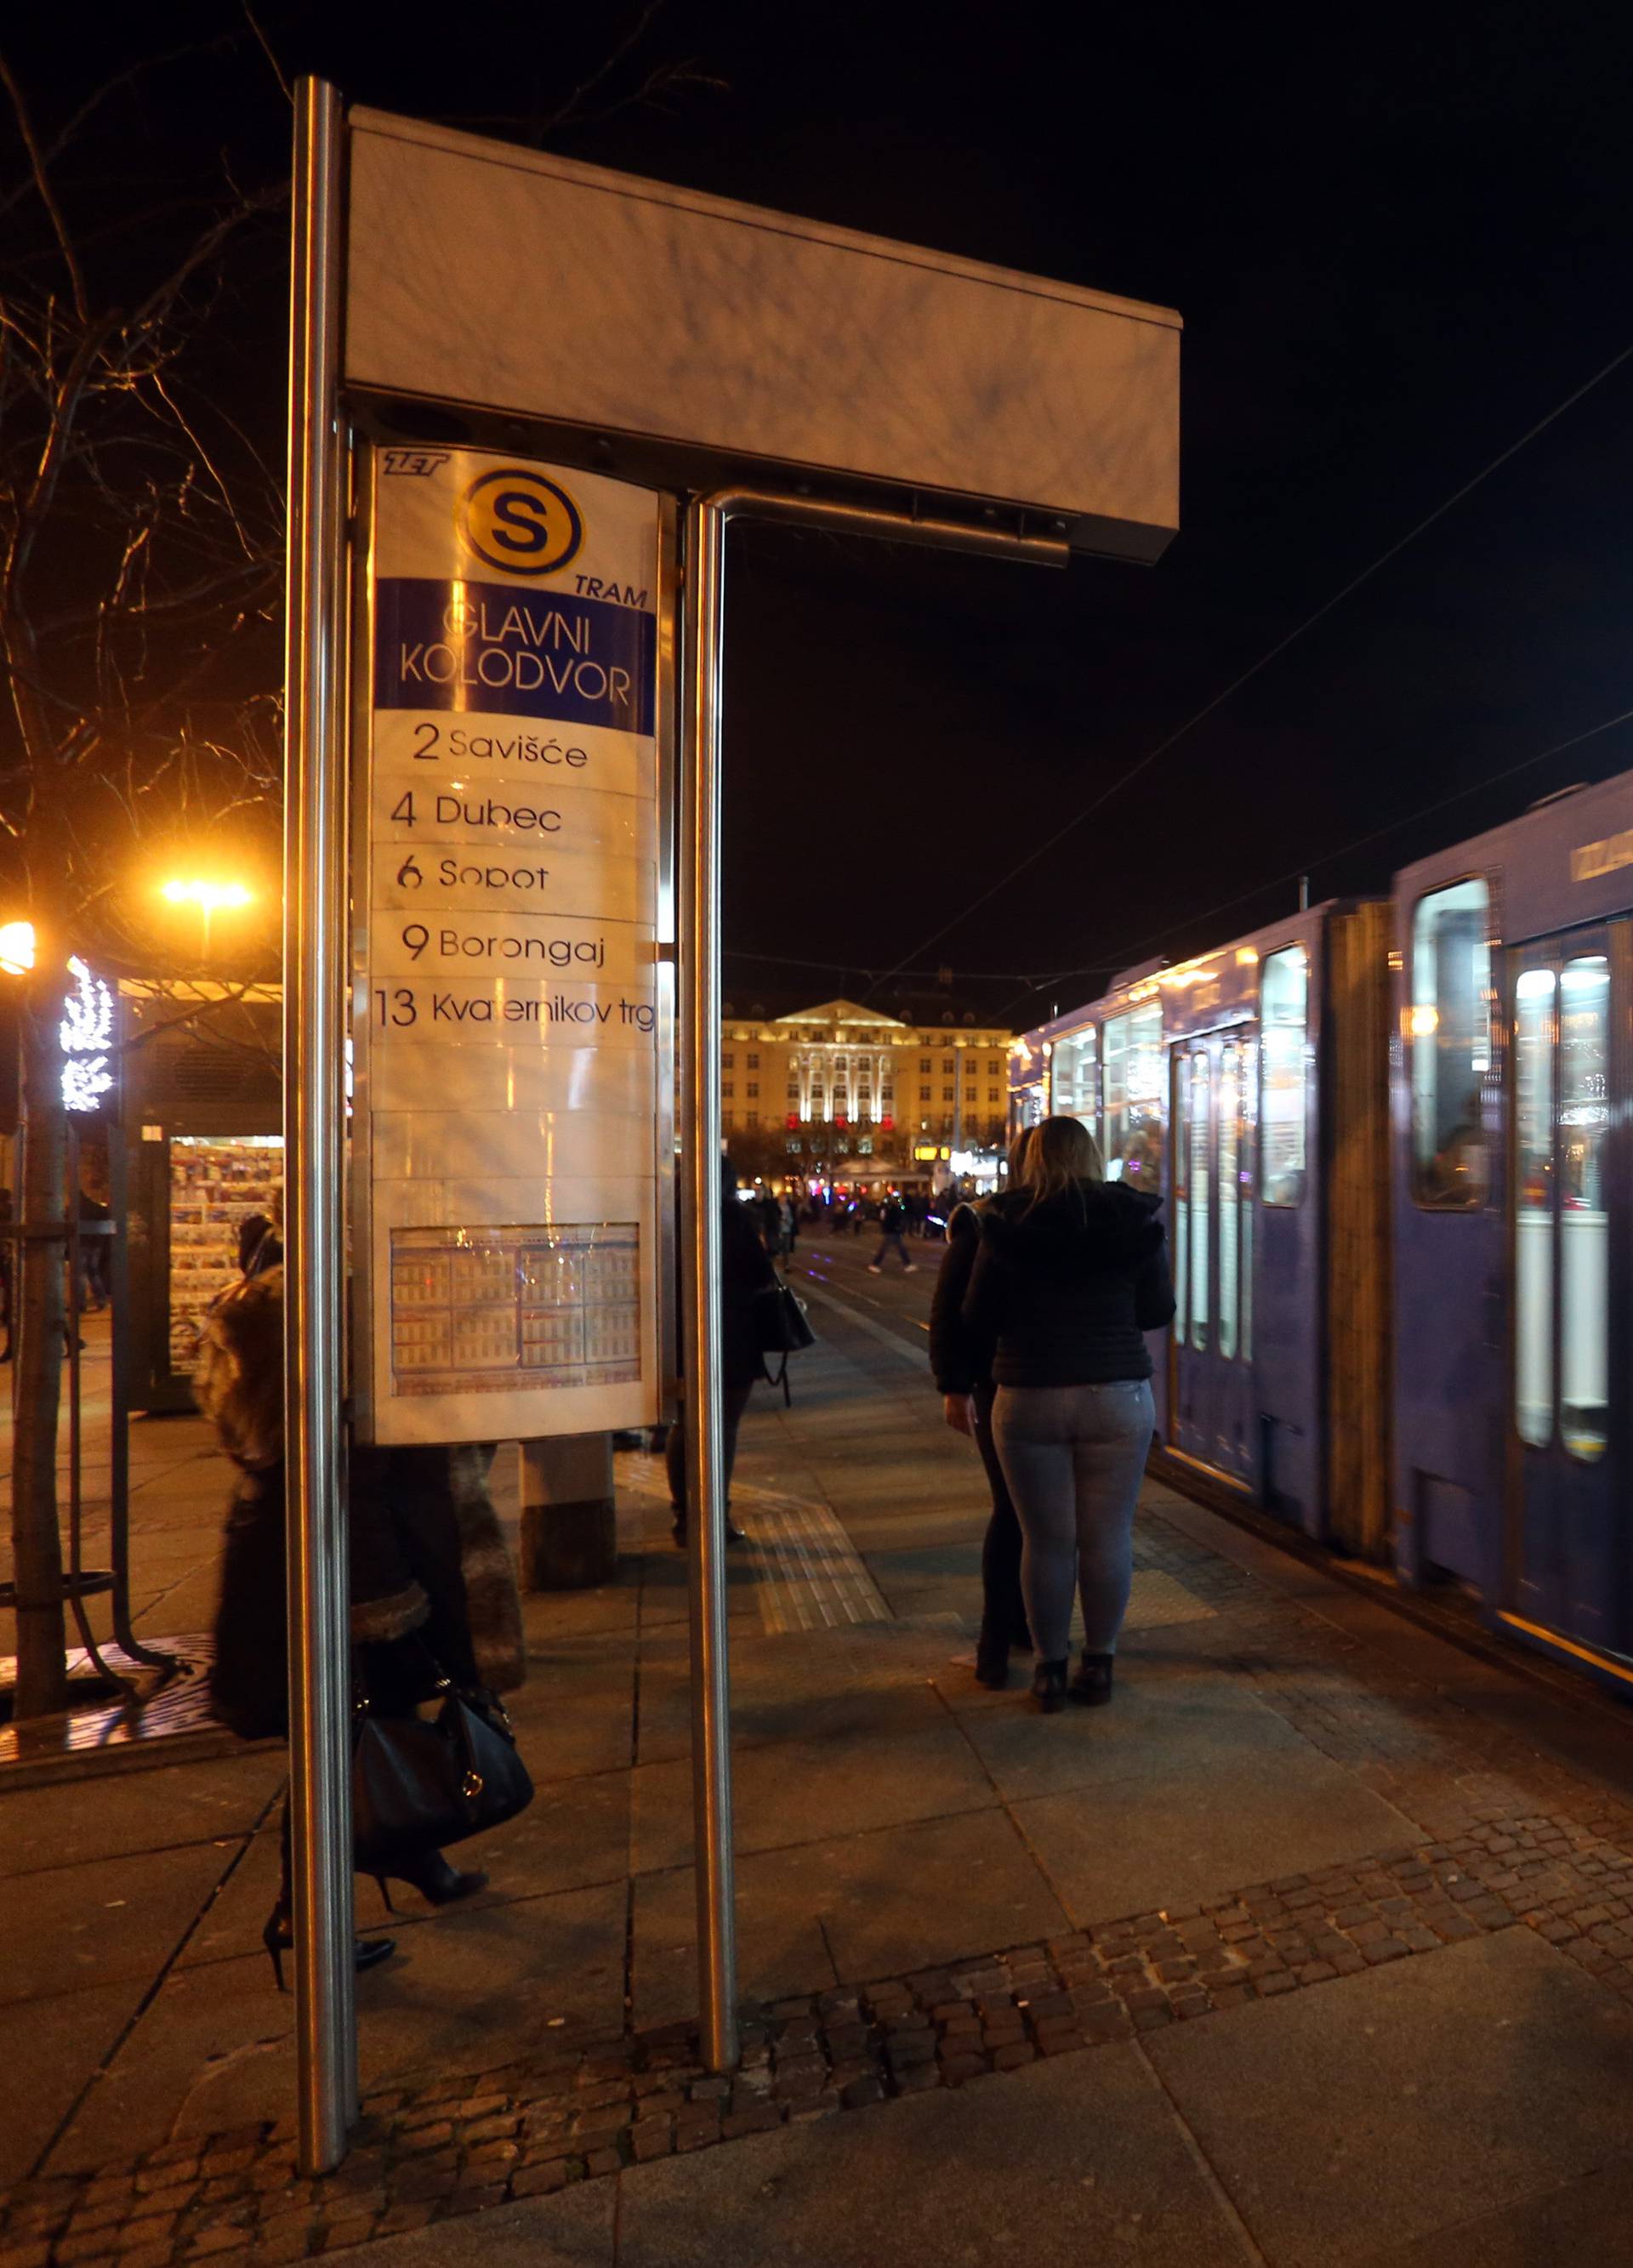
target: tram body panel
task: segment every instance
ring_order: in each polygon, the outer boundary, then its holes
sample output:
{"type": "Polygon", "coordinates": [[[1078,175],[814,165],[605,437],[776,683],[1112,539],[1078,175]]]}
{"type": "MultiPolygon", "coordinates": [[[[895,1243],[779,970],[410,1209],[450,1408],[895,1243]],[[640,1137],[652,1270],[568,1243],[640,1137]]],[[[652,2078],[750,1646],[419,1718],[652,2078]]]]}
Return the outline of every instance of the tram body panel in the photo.
{"type": "Polygon", "coordinates": [[[1408,869],[1396,880],[1399,1026],[1393,1049],[1398,1564],[1410,1580],[1447,1570],[1475,1585],[1492,1616],[1531,1638],[1629,1654],[1633,1640],[1628,1485],[1633,1476],[1628,1388],[1633,1336],[1633,775],[1559,799],[1504,828],[1408,869]],[[1469,1001],[1467,954],[1483,981],[1486,1044],[1469,1001]],[[1448,1094],[1480,1070],[1478,1119],[1448,1094]]]}

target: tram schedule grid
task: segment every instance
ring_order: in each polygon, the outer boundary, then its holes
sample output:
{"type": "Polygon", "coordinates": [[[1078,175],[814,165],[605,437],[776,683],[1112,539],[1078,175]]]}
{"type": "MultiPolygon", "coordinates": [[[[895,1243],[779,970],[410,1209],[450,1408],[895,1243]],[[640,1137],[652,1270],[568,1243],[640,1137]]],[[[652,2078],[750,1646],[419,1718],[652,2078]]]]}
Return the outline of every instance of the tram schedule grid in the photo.
{"type": "Polygon", "coordinates": [[[631,1222],[469,1228],[394,1228],[390,1233],[392,1388],[396,1395],[432,1395],[639,1382],[640,1376],[639,1224],[631,1222]]]}

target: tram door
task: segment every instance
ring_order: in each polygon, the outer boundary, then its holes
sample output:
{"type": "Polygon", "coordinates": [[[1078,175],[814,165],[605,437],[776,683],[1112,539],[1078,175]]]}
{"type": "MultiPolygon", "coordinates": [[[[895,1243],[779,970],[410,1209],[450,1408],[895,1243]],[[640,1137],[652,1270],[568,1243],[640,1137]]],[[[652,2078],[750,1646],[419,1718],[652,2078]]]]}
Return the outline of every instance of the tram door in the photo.
{"type": "Polygon", "coordinates": [[[1177,1042],[1171,1050],[1172,1241],[1176,1308],[1172,1334],[1172,1446],[1249,1488],[1257,1485],[1252,1388],[1254,1194],[1256,1177],[1257,1048],[1250,1027],[1177,1042]]]}
{"type": "Polygon", "coordinates": [[[1613,1100],[1629,1094],[1629,1016],[1633,1005],[1633,924],[1625,922],[1515,950],[1509,957],[1508,1000],[1513,1038],[1511,1426],[1512,1594],[1519,1614],[1552,1631],[1613,1650],[1626,1646],[1624,1500],[1629,1468],[1626,1386],[1633,1191],[1629,1181],[1629,1128],[1613,1120],[1613,1100]]]}

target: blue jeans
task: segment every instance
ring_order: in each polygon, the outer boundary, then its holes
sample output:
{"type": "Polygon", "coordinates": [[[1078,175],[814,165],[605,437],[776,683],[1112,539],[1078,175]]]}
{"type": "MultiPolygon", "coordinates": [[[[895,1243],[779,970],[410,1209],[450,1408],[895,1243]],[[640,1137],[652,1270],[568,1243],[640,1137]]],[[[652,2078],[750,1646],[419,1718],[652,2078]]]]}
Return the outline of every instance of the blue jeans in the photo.
{"type": "Polygon", "coordinates": [[[912,1265],[906,1254],[902,1231],[883,1231],[872,1266],[881,1268],[888,1250],[894,1249],[905,1269],[912,1265]]]}
{"type": "Polygon", "coordinates": [[[1149,1381],[1124,1381],[1055,1388],[998,1388],[993,1421],[994,1440],[1024,1537],[1022,1586],[1038,1660],[1061,1660],[1068,1653],[1074,1581],[1082,1597],[1086,1653],[1113,1653],[1132,1586],[1132,1521],[1154,1427],[1154,1405],[1149,1381]]]}

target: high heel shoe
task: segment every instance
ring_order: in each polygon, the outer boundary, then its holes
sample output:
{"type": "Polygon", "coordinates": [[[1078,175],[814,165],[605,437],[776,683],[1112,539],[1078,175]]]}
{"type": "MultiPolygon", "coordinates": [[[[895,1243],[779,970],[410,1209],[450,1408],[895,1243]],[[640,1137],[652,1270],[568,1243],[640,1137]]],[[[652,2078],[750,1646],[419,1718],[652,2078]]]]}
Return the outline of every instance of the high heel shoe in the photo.
{"type": "Polygon", "coordinates": [[[1071,1699],[1085,1705],[1105,1705],[1112,1697],[1114,1655],[1110,1653],[1091,1653],[1085,1649],[1069,1688],[1071,1699]]]}
{"type": "MultiPolygon", "coordinates": [[[[288,1908],[280,1903],[275,1907],[262,1931],[262,1942],[274,1968],[277,1988],[280,1993],[287,1990],[284,1977],[283,1956],[293,1945],[292,1917],[288,1908]]],[[[388,1958],[395,1950],[395,1940],[384,1938],[353,1939],[353,1965],[358,1974],[373,1968],[388,1958]]]]}
{"type": "Polygon", "coordinates": [[[395,1912],[388,1887],[388,1878],[402,1881],[418,1891],[432,1906],[441,1906],[476,1894],[486,1887],[489,1879],[484,1871],[456,1871],[440,1852],[433,1852],[410,1866],[398,1867],[393,1877],[377,1874],[374,1878],[388,1911],[395,1912]]]}
{"type": "Polygon", "coordinates": [[[1033,1697],[1041,1713],[1057,1713],[1064,1708],[1067,1696],[1068,1656],[1055,1660],[1038,1660],[1035,1667],[1031,1689],[1033,1697]]]}

